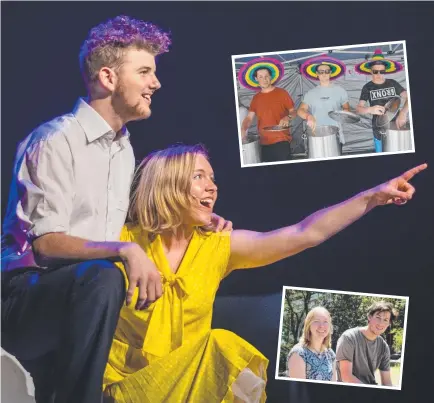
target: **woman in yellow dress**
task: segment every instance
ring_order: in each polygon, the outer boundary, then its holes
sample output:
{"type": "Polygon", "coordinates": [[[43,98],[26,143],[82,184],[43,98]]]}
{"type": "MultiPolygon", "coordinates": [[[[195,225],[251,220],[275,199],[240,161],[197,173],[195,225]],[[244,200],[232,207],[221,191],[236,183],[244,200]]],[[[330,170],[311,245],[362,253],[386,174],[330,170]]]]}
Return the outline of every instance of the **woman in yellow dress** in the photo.
{"type": "Polygon", "coordinates": [[[228,330],[211,329],[213,303],[221,280],[236,269],[244,269],[268,265],[321,243],[356,220],[377,205],[393,203],[398,198],[405,201],[411,199],[414,189],[407,181],[426,166],[422,165],[389,182],[362,193],[338,205],[317,212],[298,224],[266,233],[238,230],[231,232],[207,232],[206,227],[210,222],[217,195],[217,188],[207,154],[203,147],[178,145],[152,154],[142,161],[136,177],[136,189],[132,198],[130,213],[131,223],[123,228],[121,241],[136,243],[141,246],[160,271],[163,284],[163,296],[143,310],[135,310],[138,294],[137,289],[129,306],[122,308],[104,378],[104,394],[107,401],[127,403],[234,402],[264,402],[266,398],[265,389],[268,360],[254,347],[228,330]]]}

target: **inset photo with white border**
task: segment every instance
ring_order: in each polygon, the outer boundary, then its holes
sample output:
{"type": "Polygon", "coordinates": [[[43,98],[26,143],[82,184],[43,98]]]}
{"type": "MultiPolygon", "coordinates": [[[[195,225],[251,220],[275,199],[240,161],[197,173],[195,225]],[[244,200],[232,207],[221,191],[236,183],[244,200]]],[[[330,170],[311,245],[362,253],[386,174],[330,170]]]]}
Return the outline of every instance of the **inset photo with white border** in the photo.
{"type": "Polygon", "coordinates": [[[383,295],[327,290],[293,287],[283,287],[276,370],[275,378],[279,380],[297,381],[401,390],[403,372],[406,329],[409,298],[401,296],[383,295]]]}
{"type": "Polygon", "coordinates": [[[232,60],[235,100],[237,111],[241,167],[383,155],[415,152],[407,61],[405,41],[396,41],[299,50],[293,50],[255,54],[233,55],[232,60]]]}

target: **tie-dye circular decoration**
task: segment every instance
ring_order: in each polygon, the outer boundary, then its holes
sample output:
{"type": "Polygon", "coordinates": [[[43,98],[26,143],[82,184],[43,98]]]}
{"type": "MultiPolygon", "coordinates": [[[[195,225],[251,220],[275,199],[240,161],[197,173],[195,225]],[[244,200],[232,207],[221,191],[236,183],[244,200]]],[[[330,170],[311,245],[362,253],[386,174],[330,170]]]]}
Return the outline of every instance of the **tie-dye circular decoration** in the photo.
{"type": "Polygon", "coordinates": [[[328,65],[331,69],[330,80],[336,79],[344,74],[346,70],[345,64],[340,60],[330,57],[324,56],[309,59],[302,64],[300,70],[303,76],[309,79],[315,80],[319,81],[318,75],[316,71],[317,66],[324,64],[328,65]]]}
{"type": "Polygon", "coordinates": [[[242,68],[239,71],[238,75],[238,79],[242,85],[246,88],[253,90],[259,90],[261,89],[258,82],[255,77],[255,72],[259,69],[264,68],[268,68],[271,72],[271,84],[275,84],[280,81],[284,74],[284,66],[280,61],[273,58],[264,57],[254,59],[244,64],[242,68]]]}
{"type": "Polygon", "coordinates": [[[380,61],[386,68],[385,73],[390,74],[398,72],[403,70],[403,65],[400,63],[389,59],[385,59],[382,53],[381,49],[377,49],[374,53],[373,57],[369,61],[365,61],[355,66],[355,71],[361,74],[367,75],[371,75],[371,69],[374,62],[380,61]]]}

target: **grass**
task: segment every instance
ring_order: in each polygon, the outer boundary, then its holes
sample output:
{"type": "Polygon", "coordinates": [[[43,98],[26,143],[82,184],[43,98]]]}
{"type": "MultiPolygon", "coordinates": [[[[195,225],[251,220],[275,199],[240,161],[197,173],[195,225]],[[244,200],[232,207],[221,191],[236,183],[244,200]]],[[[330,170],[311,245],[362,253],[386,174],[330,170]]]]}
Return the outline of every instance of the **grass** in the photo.
{"type": "MultiPolygon", "coordinates": [[[[401,367],[400,363],[397,363],[397,364],[390,367],[392,383],[394,387],[400,387],[400,367],[401,367]]],[[[375,374],[377,385],[381,385],[381,379],[380,374],[378,369],[375,374]]]]}

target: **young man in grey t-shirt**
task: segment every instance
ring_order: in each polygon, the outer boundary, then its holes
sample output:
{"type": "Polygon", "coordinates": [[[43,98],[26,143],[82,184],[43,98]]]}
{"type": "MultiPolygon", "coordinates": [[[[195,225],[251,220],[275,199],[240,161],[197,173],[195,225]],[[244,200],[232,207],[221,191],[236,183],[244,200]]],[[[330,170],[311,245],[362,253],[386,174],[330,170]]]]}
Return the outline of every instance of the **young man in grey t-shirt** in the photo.
{"type": "Polygon", "coordinates": [[[381,336],[387,329],[397,314],[392,304],[382,301],[373,304],[368,311],[368,325],[364,327],[349,329],[342,334],[338,341],[336,355],[338,380],[343,382],[352,383],[376,384],[375,375],[375,370],[380,369],[381,383],[384,386],[393,386],[390,374],[390,350],[385,340],[381,336]]]}
{"type": "Polygon", "coordinates": [[[328,112],[339,110],[350,111],[348,94],[345,89],[332,83],[330,78],[332,70],[327,63],[317,65],[315,69],[318,76],[319,82],[319,86],[312,89],[307,92],[297,112],[298,116],[306,120],[308,126],[313,129],[317,126],[324,126],[329,125],[336,126],[337,122],[332,119],[328,116],[328,112]]]}

